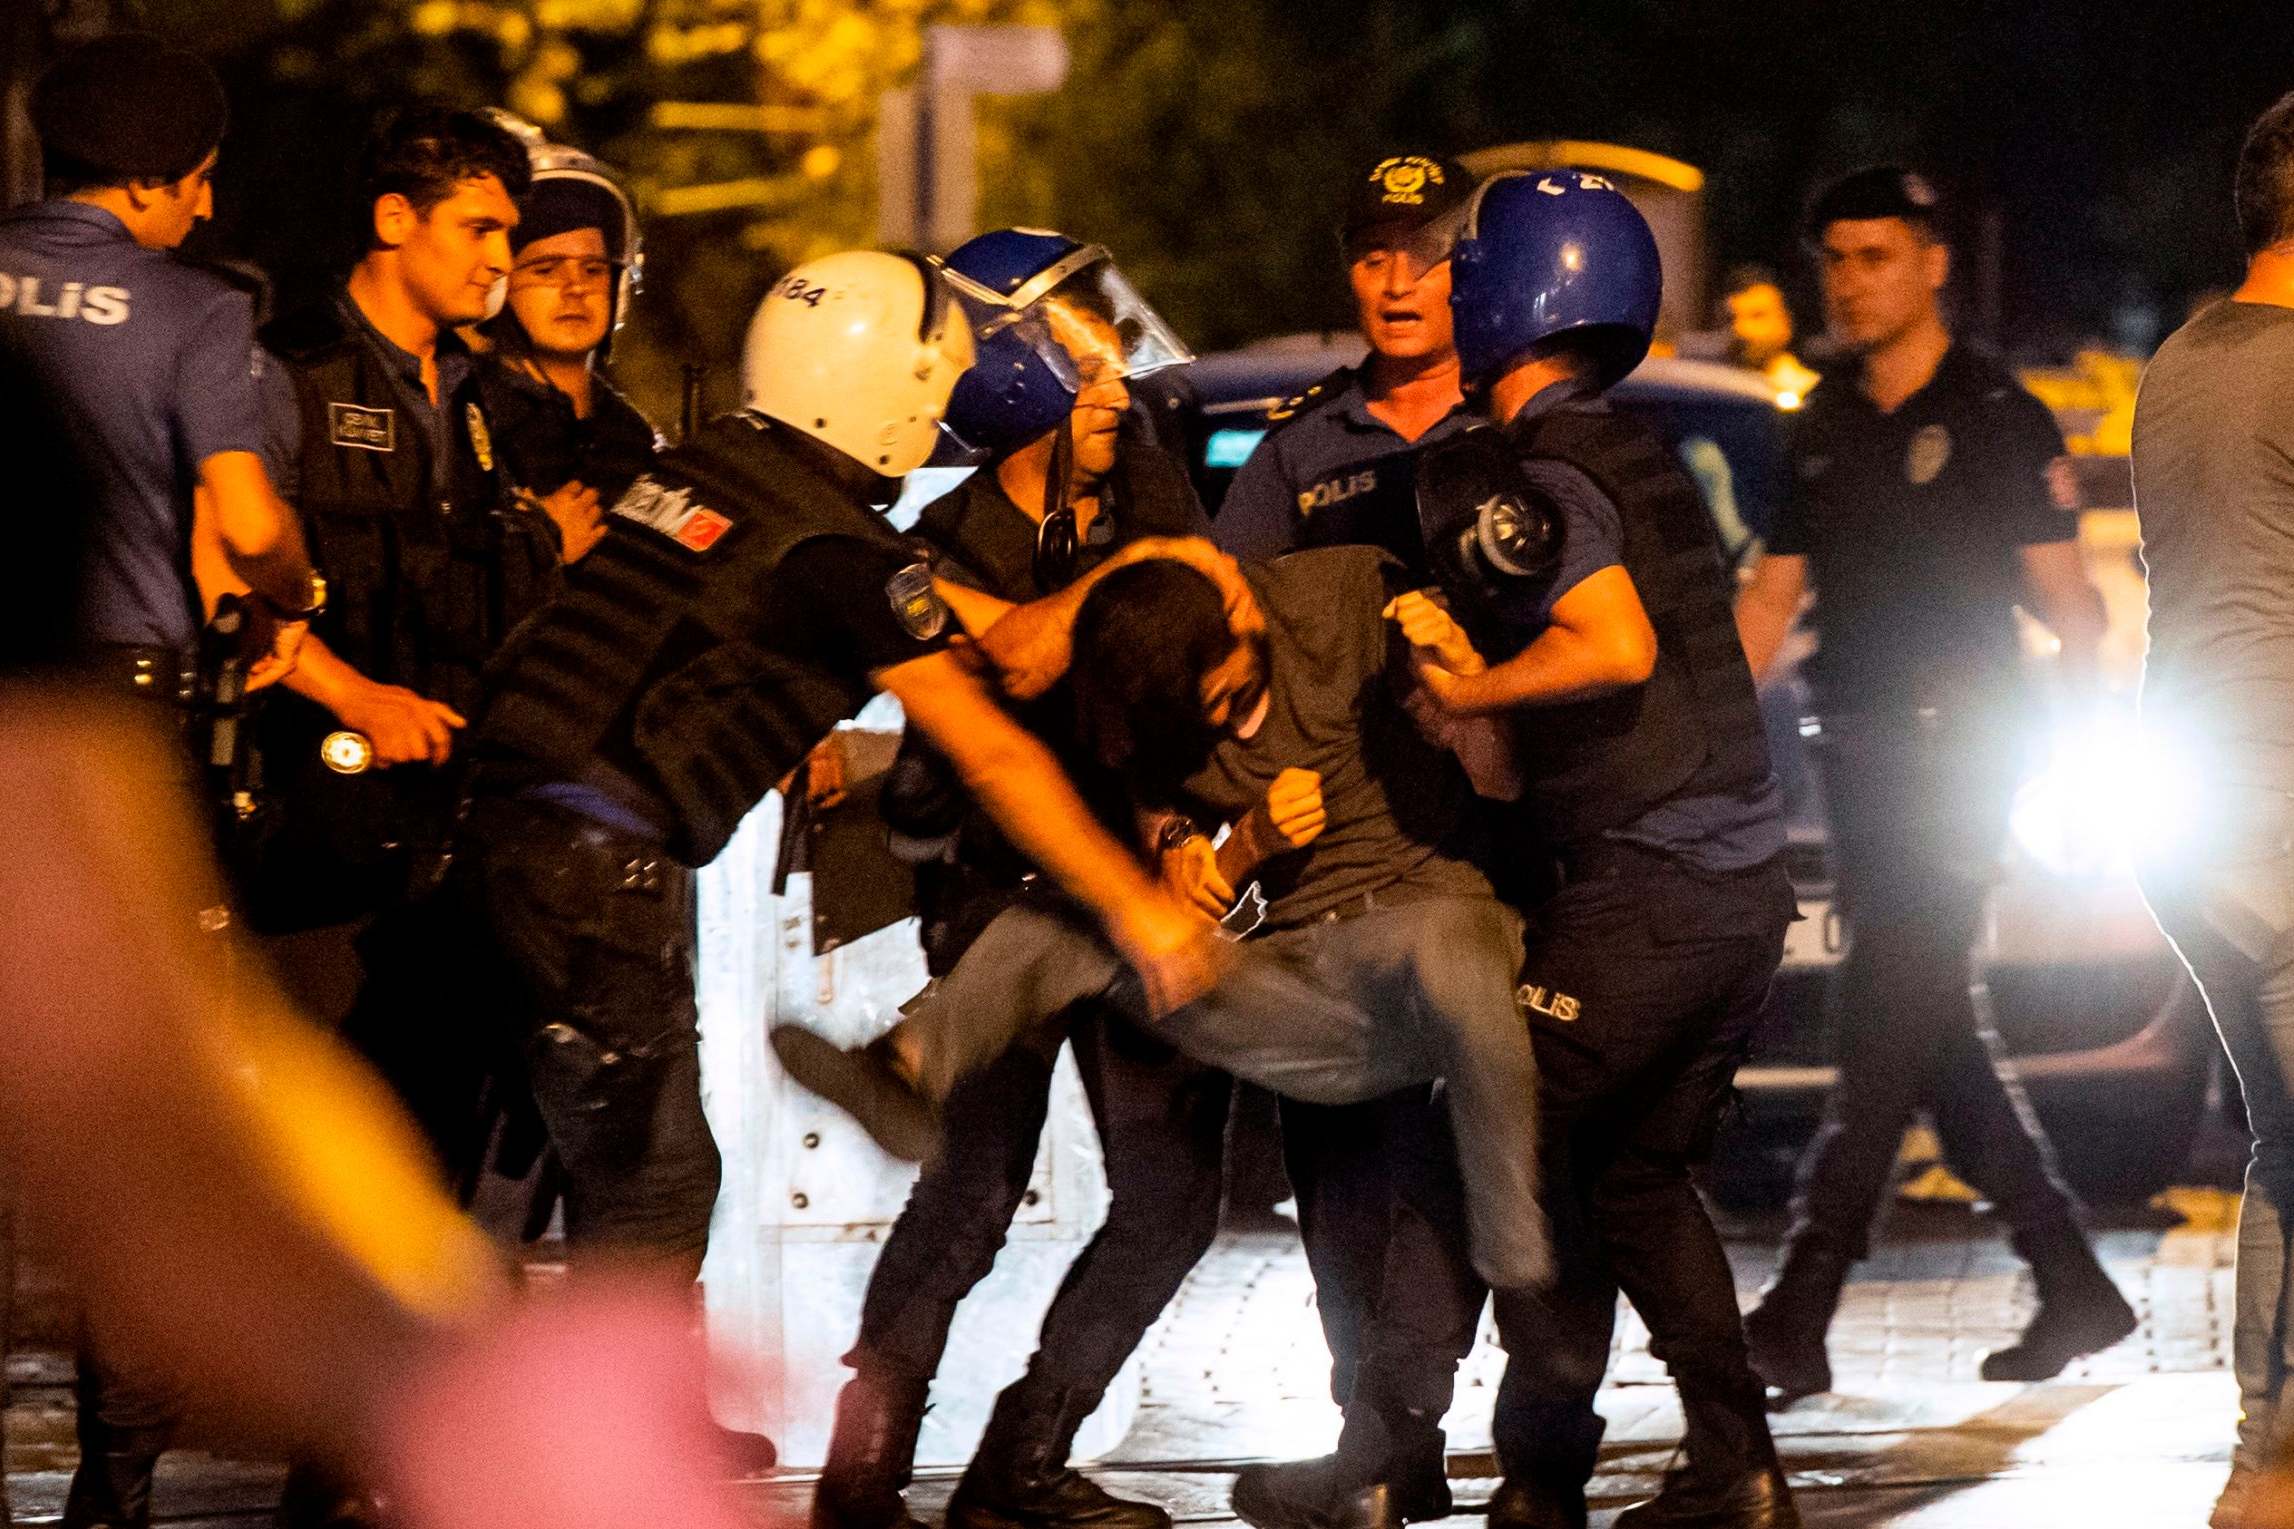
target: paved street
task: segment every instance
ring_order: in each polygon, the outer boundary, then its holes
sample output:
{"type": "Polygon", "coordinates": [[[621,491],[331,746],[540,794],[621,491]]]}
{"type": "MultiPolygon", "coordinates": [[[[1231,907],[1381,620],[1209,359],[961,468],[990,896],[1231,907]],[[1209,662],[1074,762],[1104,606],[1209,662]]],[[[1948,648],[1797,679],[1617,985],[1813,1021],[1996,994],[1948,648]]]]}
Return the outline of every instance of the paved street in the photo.
{"type": "MultiPolygon", "coordinates": [[[[2170,1195],[2172,1209],[2120,1214],[2102,1236],[2106,1260],[2144,1317],[2139,1335],[2044,1387],[1995,1386],[1975,1379],[1979,1354],[2011,1337],[2030,1310],[2030,1288],[1996,1231],[1960,1206],[1906,1206],[1895,1216],[1882,1250],[1852,1285],[1831,1347],[1840,1393],[1796,1408],[1779,1423],[1787,1459],[1811,1525],[1900,1525],[1939,1529],[2060,1524],[2131,1529],[2202,1523],[2224,1472],[2235,1396],[2226,1373],[2234,1199],[2216,1190],[2170,1195]]],[[[1335,1433],[1309,1279],[1294,1242],[1279,1231],[1230,1235],[1203,1265],[1148,1341],[1140,1417],[1102,1473],[1112,1487],[1162,1501],[1188,1523],[1220,1523],[1235,1463],[1325,1449],[1335,1433]]],[[[1637,1323],[1625,1321],[1604,1409],[1612,1424],[1596,1489],[1596,1525],[1652,1486],[1678,1439],[1678,1413],[1637,1323]]],[[[9,1484],[21,1523],[54,1518],[71,1462],[67,1375],[60,1358],[33,1352],[13,1362],[19,1393],[10,1415],[9,1484]]],[[[276,1470],[187,1452],[171,1457],[161,1482],[160,1518],[191,1529],[260,1523],[276,1490],[276,1470]]],[[[1480,1506],[1491,1487],[1487,1416],[1503,1357],[1486,1343],[1471,1359],[1449,1427],[1461,1510],[1480,1506]]],[[[1765,1226],[1731,1244],[1746,1297],[1770,1272],[1772,1235],[1765,1226]]],[[[761,1522],[786,1521],[808,1491],[802,1477],[751,1487],[761,1522]]],[[[952,1485],[943,1472],[919,1484],[914,1498],[930,1517],[952,1485]]]]}

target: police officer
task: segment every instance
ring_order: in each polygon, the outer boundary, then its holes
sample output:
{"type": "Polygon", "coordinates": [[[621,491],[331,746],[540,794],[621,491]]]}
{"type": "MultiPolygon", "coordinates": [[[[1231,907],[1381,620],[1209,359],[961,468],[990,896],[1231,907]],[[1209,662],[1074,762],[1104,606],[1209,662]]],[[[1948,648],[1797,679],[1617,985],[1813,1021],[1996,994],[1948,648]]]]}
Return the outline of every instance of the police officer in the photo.
{"type": "MultiPolygon", "coordinates": [[[[1159,447],[1128,384],[1189,356],[1100,248],[1044,231],[1011,229],[978,236],[947,256],[947,271],[975,326],[978,360],[950,397],[948,429],[986,460],[970,479],[923,510],[916,525],[948,581],[1021,605],[1054,594],[1143,537],[1209,536],[1210,527],[1181,462],[1159,447]]],[[[1102,1139],[1110,1196],[1108,1216],[1055,1295],[1027,1373],[999,1398],[981,1447],[948,1509],[951,1524],[1169,1529],[1160,1507],[1116,1500],[1067,1465],[1071,1437],[1217,1232],[1230,1081],[1108,1013],[1089,1008],[1069,1030],[1102,1139]]],[[[1028,1184],[1050,1092],[1052,1053],[1024,1044],[962,1086],[948,1103],[941,1148],[927,1163],[873,1270],[813,1514],[821,1529],[894,1529],[909,1522],[902,1499],[927,1396],[958,1302],[989,1270],[1028,1184]]],[[[1020,894],[1031,867],[968,800],[937,752],[913,734],[905,743],[884,811],[897,833],[949,842],[943,860],[918,866],[929,970],[944,973],[994,914],[1020,894]]],[[[1065,686],[1018,711],[1080,782],[1089,775],[1073,739],[1065,686]]]]}
{"type": "Polygon", "coordinates": [[[1404,633],[1447,656],[1422,674],[1429,693],[1453,716],[1513,716],[1526,811],[1555,851],[1561,885],[1534,910],[1521,991],[1539,1057],[1544,1172],[1559,1275],[1544,1297],[1500,1291],[1495,1312],[1509,1358],[1493,1424],[1504,1482],[1490,1509],[1498,1529],[1580,1525],[1603,1422],[1594,1410],[1620,1289],[1642,1315],[1681,1395],[1686,1460],[1651,1501],[1624,1510],[1618,1525],[1787,1526],[1798,1524],[1745,1352],[1730,1267],[1689,1172],[1706,1147],[1768,991],[1794,904],[1781,863],[1782,817],[1750,677],[1735,645],[1718,538],[1697,488],[1656,432],[1607,406],[1599,396],[1646,354],[1662,288],[1656,243],[1637,209],[1603,177],[1562,171],[1500,174],[1477,189],[1451,265],[1461,375],[1492,423],[1420,456],[1419,490],[1428,551],[1465,629],[1420,594],[1397,602],[1404,633]],[[1541,561],[1524,550],[1550,540],[1559,550],[1541,561]]]}
{"type": "Polygon", "coordinates": [[[1356,543],[1384,546],[1413,569],[1422,564],[1408,469],[1408,450],[1464,428],[1450,318],[1448,249],[1473,182],[1463,167],[1434,155],[1407,153],[1383,157],[1354,183],[1339,235],[1358,326],[1371,351],[1360,365],[1334,373],[1269,415],[1270,430],[1230,484],[1216,521],[1219,545],[1241,558],[1269,557],[1296,547],[1356,543]]]}
{"type": "Polygon", "coordinates": [[[48,198],[0,217],[0,341],[56,396],[76,436],[101,445],[87,454],[97,478],[95,545],[82,598],[82,636],[113,655],[123,679],[146,673],[136,691],[174,696],[208,599],[252,583],[271,605],[299,613],[319,600],[296,524],[263,472],[261,423],[253,377],[253,305],[248,293],[172,253],[212,211],[211,188],[227,113],[220,82],[198,57],[141,34],[121,34],[82,46],[50,68],[35,91],[31,110],[41,137],[48,198]]]}
{"type": "MultiPolygon", "coordinates": [[[[1317,1292],[1317,1310],[1333,1355],[1332,1390],[1347,1419],[1336,1454],[1311,1469],[1326,1492],[1335,1481],[1396,1484],[1378,1507],[1410,1521],[1448,1516],[1451,1505],[1440,1422],[1451,1398],[1456,1367],[1474,1343],[1485,1292],[1470,1270],[1446,1109],[1423,1089],[1385,1100],[1338,1108],[1281,1100],[1283,1150],[1317,1292]],[[1354,1406],[1359,1348],[1372,1335],[1389,1352],[1354,1406]]],[[[1411,455],[1468,428],[1451,334],[1449,249],[1473,183],[1461,166],[1427,154],[1384,156],[1354,182],[1340,235],[1357,322],[1371,354],[1275,410],[1269,434],[1233,479],[1215,529],[1220,545],[1243,556],[1270,556],[1304,546],[1368,543],[1396,552],[1421,582],[1428,578],[1412,489],[1411,455]]],[[[1265,1495],[1294,1490],[1274,1473],[1247,1470],[1237,1482],[1237,1511],[1272,1518],[1283,1510],[1265,1495]]]]}
{"type": "MultiPolygon", "coordinates": [[[[335,595],[285,690],[260,721],[265,784],[277,806],[243,879],[252,919],[269,932],[325,931],[282,950],[282,976],[376,1065],[403,1100],[455,1178],[482,1152],[484,1078],[498,1066],[483,1048],[487,1017],[511,998],[501,964],[441,885],[458,786],[455,734],[477,710],[484,666],[512,625],[558,590],[563,549],[549,516],[511,501],[460,325],[481,321],[510,263],[508,238],[530,175],[525,146],[485,116],[421,107],[384,117],[362,148],[353,196],[362,255],[330,298],[264,327],[267,453],[335,595]]],[[[298,1472],[280,1509],[283,1523],[328,1522],[355,1512],[332,1484],[298,1472]]]]}
{"type": "Polygon", "coordinates": [[[481,328],[489,350],[477,366],[477,385],[509,483],[548,511],[564,543],[567,563],[575,562],[601,535],[602,505],[616,499],[650,463],[659,442],[654,428],[601,369],[639,284],[643,256],[640,231],[628,192],[610,168],[581,151],[545,141],[537,129],[503,113],[496,116],[527,144],[533,179],[511,237],[512,263],[502,312],[481,328]]]}
{"type": "MultiPolygon", "coordinates": [[[[260,417],[252,376],[253,314],[248,295],[171,253],[207,215],[227,103],[206,64],[149,36],[126,34],[91,43],[62,58],[38,82],[31,111],[41,136],[49,199],[0,217],[0,352],[37,388],[87,468],[84,502],[25,497],[44,516],[89,517],[70,637],[77,673],[99,688],[159,704],[166,726],[140,763],[142,785],[177,787],[195,768],[184,738],[205,605],[255,584],[274,610],[303,618],[322,598],[293,522],[262,471],[260,417]]],[[[152,1472],[175,1419],[161,1388],[121,1373],[91,1348],[81,1354],[79,1385],[81,1459],[65,1509],[66,1524],[147,1522],[152,1472]]],[[[292,659],[291,639],[257,677],[274,680],[292,659]]],[[[34,569],[31,577],[52,586],[73,582],[66,569],[34,569]]],[[[178,909],[186,927],[200,909],[178,909]]]]}
{"type": "Polygon", "coordinates": [[[2039,1380],[2132,1332],[2136,1318],[2094,1257],[2045,1144],[1970,997],[1968,959],[2013,793],[2022,686],[2014,605],[2026,601],[2061,638],[2064,675],[2076,688],[2091,678],[2104,612],[2079,560],[2073,469],[2049,412],[1994,361],[1953,340],[1938,305],[1950,269],[1937,194],[1921,176],[1888,166],[1851,174],[1818,196],[1810,215],[1834,334],[1851,356],[1813,391],[1790,442],[1791,485],[1762,562],[1736,605],[1745,652],[1757,674],[1767,671],[1812,587],[1820,650],[1806,670],[1822,725],[1814,753],[1825,788],[1835,880],[1850,942],[1838,989],[1840,1075],[1824,1124],[1803,1161],[1783,1266],[1747,1322],[1755,1364],[1782,1400],[1830,1388],[1824,1338],[1848,1268],[1867,1251],[1870,1224],[1914,1109],[1932,1109],[1947,1161],[1999,1209],[2034,1276],[2041,1305],[2020,1341],[1983,1359],[1986,1379],[2039,1380]]]}
{"type": "Polygon", "coordinates": [[[948,649],[952,616],[918,555],[873,512],[930,453],[950,391],[972,357],[971,334],[936,265],[920,258],[857,251],[806,263],[776,282],[751,323],[744,358],[744,407],[669,453],[617,503],[575,589],[527,625],[503,667],[481,731],[463,852],[486,918],[521,979],[514,1017],[542,1116],[567,1175],[567,1229],[578,1259],[639,1252],[652,1268],[690,1280],[699,1270],[720,1170],[700,1101],[692,954],[692,868],[710,861],[764,794],[878,687],[894,695],[1020,849],[1099,912],[1155,990],[1192,993],[1208,980],[1206,936],[1088,816],[1043,747],[999,710],[964,659],[948,649]]]}
{"type": "Polygon", "coordinates": [[[510,268],[508,241],[530,173],[523,145],[478,115],[423,107],[386,119],[367,143],[357,175],[364,253],[332,298],[265,327],[273,362],[264,375],[273,466],[339,595],[289,686],[305,703],[274,707],[266,729],[266,773],[285,804],[261,902],[303,923],[323,923],[403,900],[419,846],[436,841],[453,801],[444,764],[479,695],[479,671],[509,625],[556,590],[560,549],[548,518],[508,505],[491,426],[472,384],[472,357],[454,327],[484,318],[492,289],[510,268]]]}

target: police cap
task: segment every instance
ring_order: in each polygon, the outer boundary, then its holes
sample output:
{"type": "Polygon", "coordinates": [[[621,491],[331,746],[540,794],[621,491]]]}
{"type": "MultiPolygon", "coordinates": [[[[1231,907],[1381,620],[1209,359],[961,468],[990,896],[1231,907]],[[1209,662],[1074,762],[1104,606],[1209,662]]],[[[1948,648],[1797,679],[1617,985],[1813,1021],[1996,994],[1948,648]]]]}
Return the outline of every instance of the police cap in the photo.
{"type": "Polygon", "coordinates": [[[1408,235],[1463,207],[1475,187],[1472,175],[1453,160],[1427,154],[1405,153],[1384,156],[1356,178],[1349,195],[1340,234],[1343,241],[1354,245],[1372,230],[1389,235],[1408,235]]]}
{"type": "Polygon", "coordinates": [[[200,57],[146,33],[122,33],[96,39],[64,55],[37,81],[29,107],[47,159],[120,179],[178,180],[199,165],[223,140],[228,107],[219,78],[200,57]]]}
{"type": "Polygon", "coordinates": [[[1942,199],[1931,181],[1914,171],[1898,166],[1880,164],[1855,171],[1826,186],[1810,203],[1806,229],[1810,239],[1821,239],[1825,229],[1835,222],[1898,218],[1934,235],[1942,214],[1942,199]]]}

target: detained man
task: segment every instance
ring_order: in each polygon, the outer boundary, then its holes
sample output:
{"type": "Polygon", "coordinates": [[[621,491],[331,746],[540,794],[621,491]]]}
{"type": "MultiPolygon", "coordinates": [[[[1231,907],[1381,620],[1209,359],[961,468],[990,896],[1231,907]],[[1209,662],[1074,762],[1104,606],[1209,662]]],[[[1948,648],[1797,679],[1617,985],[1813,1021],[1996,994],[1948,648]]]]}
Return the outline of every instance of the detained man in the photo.
{"type": "MultiPolygon", "coordinates": [[[[775,1031],[776,1048],[797,1079],[849,1110],[888,1148],[929,1144],[931,1108],[957,1081],[1081,997],[1103,996],[1181,1050],[1285,1096],[1336,1105],[1444,1078],[1463,1162],[1475,1263],[1492,1285],[1528,1289],[1546,1278],[1548,1249],[1536,1195],[1535,1068],[1515,998],[1521,927],[1472,862],[1476,828],[1467,773],[1436,750],[1405,710],[1418,657],[1381,615],[1407,588],[1392,561],[1371,548],[1327,548],[1242,570],[1265,620],[1264,636],[1235,637],[1212,580],[1168,558],[1140,557],[1093,580],[1068,631],[1047,634],[1056,664],[1032,654],[1012,667],[1024,674],[1072,672],[1082,733],[1096,756],[1123,775],[1164,881],[1207,913],[1233,904],[1238,888],[1210,839],[1222,824],[1250,843],[1255,809],[1276,795],[1302,849],[1271,856],[1258,874],[1268,932],[1241,946],[1210,995],[1158,1015],[1112,951],[1056,904],[1026,902],[999,916],[930,998],[872,1046],[839,1053],[796,1026],[775,1031]]],[[[1456,739],[1487,790],[1503,790],[1503,761],[1474,730],[1456,739]]]]}

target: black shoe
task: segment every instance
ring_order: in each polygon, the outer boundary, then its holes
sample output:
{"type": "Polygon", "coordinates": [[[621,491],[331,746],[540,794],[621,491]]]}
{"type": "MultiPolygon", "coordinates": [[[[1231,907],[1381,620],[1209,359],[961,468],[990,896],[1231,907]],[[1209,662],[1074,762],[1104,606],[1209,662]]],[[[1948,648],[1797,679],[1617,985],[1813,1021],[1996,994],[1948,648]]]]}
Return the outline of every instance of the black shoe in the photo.
{"type": "Polygon", "coordinates": [[[1669,1473],[1656,1497],[1623,1509],[1615,1520],[1615,1529],[1800,1529],[1801,1522],[1782,1471],[1773,1465],[1717,1480],[1700,1474],[1692,1467],[1669,1473]]]}
{"type": "Polygon", "coordinates": [[[380,1498],[316,1468],[298,1465],[289,1470],[282,1497],[274,1519],[274,1529],[380,1529],[385,1522],[385,1506],[380,1498]]]}
{"type": "Polygon", "coordinates": [[[1811,1332],[1799,1325],[1768,1318],[1765,1305],[1747,1314],[1744,1325],[1748,1363],[1765,1388],[1767,1406],[1779,1412],[1807,1397],[1828,1392],[1832,1385],[1824,1328],[1811,1332]]]}
{"type": "Polygon", "coordinates": [[[914,1452],[926,1403],[929,1382],[888,1378],[862,1373],[840,1391],[832,1436],[810,1512],[812,1529],[927,1529],[909,1510],[903,1494],[912,1477],[914,1452]]]}
{"type": "Polygon", "coordinates": [[[843,1049],[802,1025],[786,1024],[773,1027],[770,1040],[783,1069],[799,1084],[850,1115],[888,1155],[905,1162],[924,1162],[937,1148],[939,1137],[937,1113],[928,1099],[897,1071],[887,1037],[857,1048],[843,1049]]]}
{"type": "Polygon", "coordinates": [[[949,1502],[945,1520],[947,1529],[1173,1529],[1171,1516],[1160,1506],[1114,1497],[1067,1464],[1076,1431],[1100,1398],[1041,1384],[1025,1376],[1000,1394],[977,1452],[949,1502]]]}
{"type": "Polygon", "coordinates": [[[2100,1286],[2092,1286],[2076,1295],[2060,1294],[2044,1299],[2017,1344],[1985,1355],[1980,1373],[1986,1381],[2040,1382],[2055,1377],[2074,1360],[2110,1347],[2133,1333],[2138,1325],[2137,1315],[2106,1277],[2100,1286]]]}
{"type": "Polygon", "coordinates": [[[1749,1364],[1765,1388],[1768,1407],[1779,1411],[1806,1397],[1830,1391],[1832,1380],[1825,1340],[1851,1261],[1812,1241],[1789,1243],[1782,1267],[1744,1322],[1749,1364]]]}
{"type": "Polygon", "coordinates": [[[1566,1491],[1525,1480],[1509,1478],[1501,1482],[1488,1507],[1489,1529],[1587,1529],[1587,1508],[1582,1487],[1566,1491]]]}
{"type": "Polygon", "coordinates": [[[743,1480],[761,1477],[772,1471],[778,1463],[777,1447],[772,1440],[763,1435],[715,1425],[713,1430],[719,1455],[735,1480],[743,1480]]]}
{"type": "Polygon", "coordinates": [[[1336,1455],[1300,1461],[1248,1467],[1238,1473],[1229,1502],[1235,1515],[1256,1529],[1400,1529],[1405,1522],[1447,1518],[1453,1507],[1445,1476],[1437,1493],[1426,1483],[1412,1483],[1416,1490],[1409,1493],[1397,1482],[1359,1483],[1336,1455]]]}

